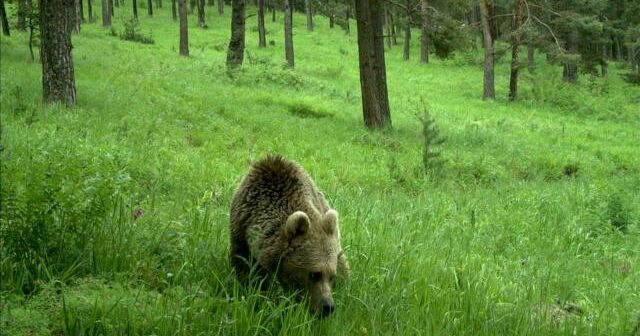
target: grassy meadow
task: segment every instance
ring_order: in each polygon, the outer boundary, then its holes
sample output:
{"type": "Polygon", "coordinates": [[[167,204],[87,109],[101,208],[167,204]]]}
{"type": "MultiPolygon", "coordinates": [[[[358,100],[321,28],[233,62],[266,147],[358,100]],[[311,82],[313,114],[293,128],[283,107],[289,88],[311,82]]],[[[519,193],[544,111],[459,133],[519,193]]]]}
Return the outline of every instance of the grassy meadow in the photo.
{"type": "MultiPolygon", "coordinates": [[[[362,119],[355,22],[350,36],[318,15],[315,32],[307,32],[303,15],[294,16],[295,70],[285,69],[281,12],[276,23],[267,20],[267,49],[258,49],[256,16],[248,18],[244,69],[228,74],[224,65],[230,25],[230,7],[222,17],[207,6],[207,29],[198,29],[195,14],[189,16],[190,58],[178,57],[178,24],[172,21],[169,2],[150,19],[140,7],[140,33],[152,36],[156,44],[146,45],[125,41],[101,26],[100,17],[72,37],[78,104],[72,108],[42,105],[41,65],[30,60],[26,32],[0,37],[1,176],[0,239],[0,335],[632,335],[640,316],[640,88],[627,85],[618,75],[624,67],[611,62],[608,78],[582,76],[576,86],[562,83],[560,66],[549,65],[539,53],[534,74],[522,71],[519,102],[507,102],[509,57],[501,58],[496,67],[497,101],[482,101],[482,50],[458,51],[454,58],[420,65],[418,39],[414,37],[411,61],[403,61],[401,46],[387,50],[387,73],[393,128],[382,132],[366,131],[362,119]],[[228,209],[233,192],[251,162],[271,153],[279,153],[303,165],[340,214],[343,244],[352,266],[351,278],[335,289],[336,313],[321,321],[308,313],[306,305],[277,287],[267,291],[243,287],[234,280],[228,260],[228,209]],[[441,164],[424,170],[422,117],[428,109],[445,141],[439,148],[441,164]]],[[[120,34],[131,14],[129,5],[115,9],[113,32],[120,34]]]]}

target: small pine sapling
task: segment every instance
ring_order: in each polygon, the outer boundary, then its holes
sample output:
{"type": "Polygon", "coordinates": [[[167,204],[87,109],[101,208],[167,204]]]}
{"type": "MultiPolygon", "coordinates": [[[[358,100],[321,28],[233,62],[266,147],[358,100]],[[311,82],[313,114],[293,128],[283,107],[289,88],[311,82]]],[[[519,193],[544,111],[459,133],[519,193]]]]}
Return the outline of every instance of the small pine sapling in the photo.
{"type": "Polygon", "coordinates": [[[423,154],[422,161],[425,172],[437,170],[444,163],[440,155],[441,154],[439,146],[445,142],[445,138],[441,137],[438,127],[434,119],[429,112],[428,108],[425,105],[423,115],[420,120],[422,125],[423,145],[423,154]]]}

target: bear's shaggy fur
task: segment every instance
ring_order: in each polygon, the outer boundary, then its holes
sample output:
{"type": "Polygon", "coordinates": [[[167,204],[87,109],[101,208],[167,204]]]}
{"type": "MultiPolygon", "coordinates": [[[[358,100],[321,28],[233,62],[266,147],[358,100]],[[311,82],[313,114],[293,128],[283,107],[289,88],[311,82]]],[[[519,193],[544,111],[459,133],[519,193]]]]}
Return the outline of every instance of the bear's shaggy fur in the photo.
{"type": "Polygon", "coordinates": [[[253,165],[237,189],[232,201],[230,213],[230,236],[231,240],[230,261],[240,279],[244,281],[254,264],[263,271],[274,274],[282,285],[309,293],[311,310],[322,316],[327,315],[333,311],[332,287],[337,273],[341,276],[346,276],[349,270],[346,256],[341,249],[338,215],[330,206],[306,172],[294,163],[279,156],[268,156],[253,165]]]}

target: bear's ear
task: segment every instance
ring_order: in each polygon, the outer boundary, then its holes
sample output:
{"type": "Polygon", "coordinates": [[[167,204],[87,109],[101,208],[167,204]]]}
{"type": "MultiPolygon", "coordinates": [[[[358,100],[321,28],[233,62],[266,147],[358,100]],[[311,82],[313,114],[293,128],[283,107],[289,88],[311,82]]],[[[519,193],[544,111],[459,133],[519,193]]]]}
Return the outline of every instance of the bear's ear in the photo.
{"type": "Polygon", "coordinates": [[[338,214],[335,210],[331,209],[325,213],[325,214],[323,218],[325,232],[331,235],[335,233],[336,231],[338,220],[338,214]]]}
{"type": "Polygon", "coordinates": [[[297,211],[288,217],[285,226],[285,234],[290,240],[296,236],[301,235],[307,232],[309,228],[310,224],[310,220],[306,213],[301,211],[297,211]]]}

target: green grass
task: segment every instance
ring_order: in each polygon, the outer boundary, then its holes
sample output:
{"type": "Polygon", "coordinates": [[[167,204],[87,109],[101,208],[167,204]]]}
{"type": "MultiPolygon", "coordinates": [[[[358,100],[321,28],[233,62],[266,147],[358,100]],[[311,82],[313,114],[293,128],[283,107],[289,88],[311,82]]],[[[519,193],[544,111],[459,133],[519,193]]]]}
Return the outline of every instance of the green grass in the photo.
{"type": "MultiPolygon", "coordinates": [[[[387,51],[388,80],[393,129],[378,133],[364,130],[361,113],[356,38],[329,28],[325,18],[316,18],[317,30],[307,33],[302,16],[295,16],[296,70],[284,69],[282,24],[267,21],[267,40],[276,44],[258,50],[255,17],[249,19],[245,65],[241,71],[228,75],[224,65],[230,22],[228,10],[221,18],[208,6],[207,30],[197,28],[195,16],[190,16],[191,58],[178,57],[178,28],[166,6],[149,19],[141,8],[140,31],[154,38],[153,46],[119,40],[95,22],[83,25],[82,32],[73,38],[78,104],[73,108],[41,105],[41,66],[30,61],[26,34],[12,31],[12,37],[1,37],[0,94],[2,124],[1,257],[2,330],[6,335],[102,334],[209,335],[213,334],[472,335],[631,335],[640,307],[640,149],[640,89],[624,84],[612,65],[610,77],[591,79],[585,74],[574,87],[561,82],[560,68],[545,64],[540,55],[536,74],[522,73],[520,102],[507,102],[508,59],[497,64],[497,101],[482,102],[480,53],[460,53],[453,59],[420,65],[415,43],[411,61],[403,62],[400,47],[387,51]],[[228,263],[228,206],[234,190],[251,162],[269,153],[280,153],[304,166],[340,213],[343,244],[351,261],[352,277],[336,290],[337,312],[321,321],[308,314],[306,306],[277,287],[265,292],[237,285],[228,263]],[[422,114],[425,103],[447,141],[440,148],[443,166],[426,174],[422,169],[422,114]],[[584,316],[553,317],[557,302],[580,306],[584,316]]],[[[114,31],[122,33],[129,6],[115,9],[114,31]]]]}

